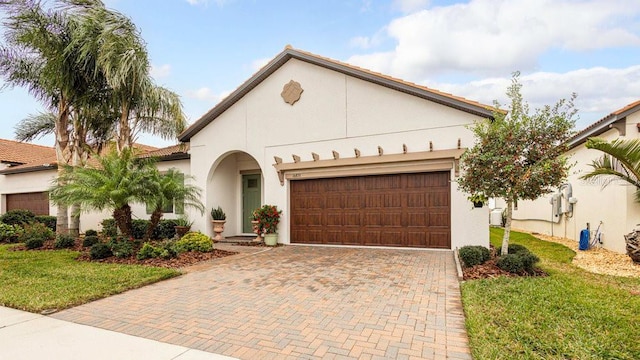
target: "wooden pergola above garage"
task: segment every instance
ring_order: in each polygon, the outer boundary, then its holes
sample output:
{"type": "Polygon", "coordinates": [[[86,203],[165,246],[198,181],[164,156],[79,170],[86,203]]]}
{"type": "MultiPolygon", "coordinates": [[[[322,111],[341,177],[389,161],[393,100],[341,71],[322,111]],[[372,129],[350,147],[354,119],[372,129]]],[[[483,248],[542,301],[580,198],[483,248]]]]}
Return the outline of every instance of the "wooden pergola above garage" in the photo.
{"type": "Polygon", "coordinates": [[[441,171],[454,169],[455,177],[459,172],[459,160],[465,150],[464,148],[416,152],[407,152],[406,146],[403,146],[404,153],[385,155],[382,148],[378,147],[378,155],[368,156],[360,156],[359,149],[354,149],[355,156],[343,159],[337,152],[333,150],[333,158],[321,160],[317,153],[312,153],[313,160],[307,161],[301,161],[298,155],[292,153],[293,163],[284,163],[281,157],[274,157],[276,162],[274,166],[278,174],[281,185],[284,185],[285,179],[296,180],[320,178],[402,173],[441,171]]]}

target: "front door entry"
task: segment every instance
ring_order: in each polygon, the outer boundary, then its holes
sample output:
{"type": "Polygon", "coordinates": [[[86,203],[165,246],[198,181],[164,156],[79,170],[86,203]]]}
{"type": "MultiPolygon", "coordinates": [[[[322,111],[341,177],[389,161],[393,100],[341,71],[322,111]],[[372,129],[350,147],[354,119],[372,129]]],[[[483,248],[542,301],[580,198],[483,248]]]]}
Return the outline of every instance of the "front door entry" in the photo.
{"type": "Polygon", "coordinates": [[[242,191],[243,205],[242,214],[243,218],[242,223],[242,229],[243,233],[252,233],[251,215],[253,211],[261,206],[261,174],[252,174],[250,175],[242,175],[242,191]]]}

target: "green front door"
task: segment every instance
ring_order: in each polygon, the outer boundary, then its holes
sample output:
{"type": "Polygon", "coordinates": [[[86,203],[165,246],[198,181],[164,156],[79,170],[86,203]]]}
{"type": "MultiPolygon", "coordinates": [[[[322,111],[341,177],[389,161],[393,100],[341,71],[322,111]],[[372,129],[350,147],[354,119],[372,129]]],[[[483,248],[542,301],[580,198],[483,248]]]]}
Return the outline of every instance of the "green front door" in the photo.
{"type": "Polygon", "coordinates": [[[243,233],[252,233],[251,217],[252,211],[261,206],[261,174],[252,174],[250,175],[242,175],[242,186],[243,208],[242,212],[243,216],[242,225],[243,233]]]}

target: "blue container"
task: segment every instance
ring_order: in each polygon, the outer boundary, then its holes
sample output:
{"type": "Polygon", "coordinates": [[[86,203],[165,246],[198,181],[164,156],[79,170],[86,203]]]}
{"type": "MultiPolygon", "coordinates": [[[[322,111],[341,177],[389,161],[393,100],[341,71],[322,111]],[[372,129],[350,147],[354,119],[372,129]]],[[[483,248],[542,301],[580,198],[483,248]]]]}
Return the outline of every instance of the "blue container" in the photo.
{"type": "Polygon", "coordinates": [[[583,229],[580,234],[579,246],[579,250],[588,250],[589,246],[590,233],[588,229],[583,229]]]}

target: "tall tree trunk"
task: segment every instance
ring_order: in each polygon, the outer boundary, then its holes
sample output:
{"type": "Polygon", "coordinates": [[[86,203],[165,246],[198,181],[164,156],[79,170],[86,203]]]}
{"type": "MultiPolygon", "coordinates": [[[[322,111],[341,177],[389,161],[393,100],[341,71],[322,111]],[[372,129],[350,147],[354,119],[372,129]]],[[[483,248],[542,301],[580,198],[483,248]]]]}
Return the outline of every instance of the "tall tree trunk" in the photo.
{"type": "Polygon", "coordinates": [[[153,212],[150,218],[150,222],[149,223],[144,236],[144,240],[147,241],[150,239],[154,231],[163,215],[162,209],[161,207],[157,207],[153,212]]]}
{"type": "MultiPolygon", "coordinates": [[[[77,120],[76,120],[74,124],[74,135],[72,141],[72,158],[71,162],[73,167],[76,168],[83,165],[82,164],[81,158],[84,151],[82,143],[82,131],[81,126],[77,120]]],[[[69,232],[70,236],[79,237],[80,219],[80,205],[76,203],[71,205],[70,211],[69,232]]]]}
{"type": "Polygon", "coordinates": [[[130,206],[127,204],[123,206],[114,210],[113,215],[116,222],[117,227],[119,228],[121,233],[126,237],[130,238],[132,235],[132,223],[131,210],[130,206]]]}
{"type": "MultiPolygon", "coordinates": [[[[68,164],[70,160],[69,148],[68,118],[69,120],[69,108],[66,101],[63,97],[59,102],[58,117],[55,126],[55,145],[56,159],[58,166],[58,175],[63,171],[63,165],[68,164]]],[[[60,234],[67,233],[68,229],[68,207],[64,205],[58,205],[57,212],[56,232],[60,234]]]]}
{"type": "Polygon", "coordinates": [[[512,216],[514,200],[510,198],[506,200],[507,208],[503,239],[501,249],[501,254],[504,255],[508,254],[508,247],[510,235],[511,226],[512,222],[512,216]]]}
{"type": "Polygon", "coordinates": [[[119,132],[117,135],[118,142],[117,145],[117,150],[120,154],[125,148],[131,147],[131,129],[129,125],[129,109],[127,105],[123,105],[121,110],[121,114],[119,126],[119,132]]]}

